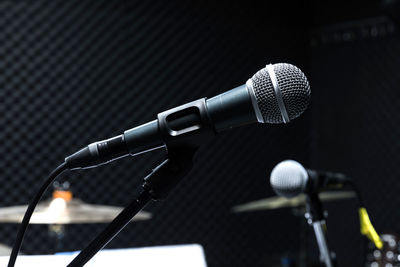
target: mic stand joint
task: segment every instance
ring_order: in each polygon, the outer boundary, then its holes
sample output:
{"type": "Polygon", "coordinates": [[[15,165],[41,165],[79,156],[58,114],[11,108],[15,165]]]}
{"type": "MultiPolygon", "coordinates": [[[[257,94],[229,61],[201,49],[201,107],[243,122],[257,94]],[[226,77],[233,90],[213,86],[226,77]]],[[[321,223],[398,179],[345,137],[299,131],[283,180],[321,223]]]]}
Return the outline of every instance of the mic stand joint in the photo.
{"type": "Polygon", "coordinates": [[[145,205],[152,200],[164,199],[168,194],[177,184],[191,169],[193,165],[192,160],[197,148],[186,146],[181,146],[168,149],[168,158],[165,160],[151,172],[148,176],[144,178],[143,190],[140,194],[139,197],[129,204],[84,250],[83,250],[78,254],[68,266],[69,267],[80,267],[86,264],[95,254],[109,243],[132,219],[145,205]]]}

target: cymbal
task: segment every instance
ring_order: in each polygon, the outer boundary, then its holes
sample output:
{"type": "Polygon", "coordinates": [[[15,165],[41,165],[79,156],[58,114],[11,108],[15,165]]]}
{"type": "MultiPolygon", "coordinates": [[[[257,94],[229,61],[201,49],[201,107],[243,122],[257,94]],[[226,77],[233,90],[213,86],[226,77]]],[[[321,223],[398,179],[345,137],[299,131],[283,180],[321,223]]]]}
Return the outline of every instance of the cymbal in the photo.
{"type": "MultiPolygon", "coordinates": [[[[286,198],[277,196],[273,197],[250,202],[232,207],[232,212],[238,213],[243,212],[262,210],[269,210],[283,208],[292,208],[296,207],[305,206],[306,202],[305,194],[301,194],[297,196],[292,198],[286,198]]],[[[320,200],[323,202],[345,199],[353,198],[357,197],[355,193],[351,191],[334,191],[330,192],[323,192],[319,194],[320,200]]]]}
{"type": "MultiPolygon", "coordinates": [[[[30,223],[33,224],[66,224],[89,223],[104,223],[112,221],[123,209],[122,207],[89,204],[75,198],[67,201],[61,198],[54,198],[38,204],[31,218],[30,223]]],[[[28,205],[23,205],[21,206],[16,206],[0,208],[0,222],[5,223],[21,223],[28,205]]],[[[151,214],[149,212],[141,211],[131,220],[134,221],[147,220],[151,218],[151,214]]]]}
{"type": "Polygon", "coordinates": [[[3,244],[0,243],[0,256],[9,256],[11,254],[12,248],[3,244]]]}

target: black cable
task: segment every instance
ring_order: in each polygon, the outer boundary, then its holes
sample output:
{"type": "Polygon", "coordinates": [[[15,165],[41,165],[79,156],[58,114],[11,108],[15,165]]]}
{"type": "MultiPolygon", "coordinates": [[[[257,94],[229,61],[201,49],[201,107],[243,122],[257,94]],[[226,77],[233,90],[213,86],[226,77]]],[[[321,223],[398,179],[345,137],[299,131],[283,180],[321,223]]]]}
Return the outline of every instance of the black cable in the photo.
{"type": "Polygon", "coordinates": [[[23,239],[31,217],[35,208],[49,185],[53,182],[55,178],[67,169],[66,163],[64,162],[51,172],[44,184],[41,187],[29,204],[22,221],[18,231],[17,235],[10,257],[8,264],[8,267],[14,267],[15,263],[17,257],[22,244],[23,239]]]}
{"type": "Polygon", "coordinates": [[[349,178],[346,182],[352,189],[356,194],[359,204],[360,207],[365,207],[364,204],[364,202],[361,196],[361,193],[357,185],[350,179],[349,178]]]}

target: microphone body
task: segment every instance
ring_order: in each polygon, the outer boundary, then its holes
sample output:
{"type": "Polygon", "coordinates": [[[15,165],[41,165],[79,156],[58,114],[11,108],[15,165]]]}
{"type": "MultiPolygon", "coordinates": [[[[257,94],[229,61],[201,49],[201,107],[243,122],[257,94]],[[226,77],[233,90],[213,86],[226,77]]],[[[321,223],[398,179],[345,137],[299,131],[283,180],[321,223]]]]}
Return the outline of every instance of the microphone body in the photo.
{"type": "Polygon", "coordinates": [[[292,160],[285,160],[275,166],[271,173],[270,180],[271,186],[278,195],[289,198],[295,197],[301,193],[312,194],[325,190],[342,188],[350,179],[343,174],[331,172],[323,172],[304,168],[299,162],[292,160]]]}
{"type": "Polygon", "coordinates": [[[67,163],[71,168],[87,168],[94,167],[125,156],[132,155],[137,155],[145,152],[164,147],[167,144],[173,145],[177,143],[184,145],[196,147],[209,138],[222,131],[246,124],[258,122],[246,84],[209,99],[203,98],[174,108],[158,114],[157,119],[126,131],[122,134],[109,139],[96,142],[91,144],[65,159],[67,163]]]}
{"type": "Polygon", "coordinates": [[[220,132],[251,123],[286,123],[302,114],[308,105],[311,93],[307,79],[297,67],[289,64],[279,63],[281,64],[269,65],[258,72],[250,79],[245,84],[211,98],[202,98],[157,114],[157,119],[126,131],[122,134],[112,138],[92,143],[66,158],[65,161],[69,169],[86,168],[91,168],[128,155],[135,155],[159,148],[176,146],[197,148],[203,143],[220,132]]]}
{"type": "Polygon", "coordinates": [[[339,189],[345,186],[348,181],[348,179],[344,174],[340,173],[330,172],[318,171],[310,169],[306,169],[310,179],[308,185],[306,189],[306,193],[309,192],[317,192],[325,190],[335,189],[339,189]]]}

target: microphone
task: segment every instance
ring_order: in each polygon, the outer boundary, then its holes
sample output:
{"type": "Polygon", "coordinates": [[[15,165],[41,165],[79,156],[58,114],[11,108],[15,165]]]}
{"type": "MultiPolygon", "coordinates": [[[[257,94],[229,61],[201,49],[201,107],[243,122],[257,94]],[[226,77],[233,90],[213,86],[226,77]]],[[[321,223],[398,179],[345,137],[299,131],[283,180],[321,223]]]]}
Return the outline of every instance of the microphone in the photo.
{"type": "Polygon", "coordinates": [[[270,177],[270,183],[273,190],[279,195],[287,198],[291,198],[303,193],[309,194],[312,193],[317,193],[324,190],[341,188],[351,180],[343,174],[331,172],[322,172],[304,168],[299,162],[292,160],[285,160],[276,165],[272,171],[270,177]]]}
{"type": "Polygon", "coordinates": [[[91,168],[128,155],[135,155],[159,148],[166,147],[198,147],[206,140],[214,136],[218,133],[236,127],[252,123],[287,123],[301,115],[306,109],[309,103],[311,95],[310,86],[303,72],[294,65],[282,63],[267,66],[256,73],[245,84],[218,95],[209,99],[203,98],[157,114],[157,119],[126,131],[122,135],[90,144],[64,159],[68,169],[91,168]]]}
{"type": "Polygon", "coordinates": [[[299,162],[292,160],[285,160],[276,165],[273,169],[270,176],[270,182],[271,186],[276,193],[282,197],[291,198],[296,196],[301,193],[305,193],[307,198],[307,220],[312,223],[316,236],[321,255],[327,266],[332,266],[332,262],[323,229],[326,229],[325,220],[325,216],[323,211],[321,202],[318,195],[319,192],[324,190],[341,188],[348,184],[355,191],[360,205],[359,212],[361,229],[361,233],[372,241],[379,250],[383,245],[382,241],[373,226],[369,218],[368,214],[361,197],[359,189],[353,181],[348,177],[341,173],[327,172],[323,172],[304,168],[299,162]]]}
{"type": "Polygon", "coordinates": [[[343,186],[347,179],[342,173],[320,172],[314,170],[306,169],[299,163],[293,160],[285,160],[276,165],[272,171],[270,177],[270,182],[273,189],[278,195],[288,198],[294,197],[302,193],[306,193],[306,218],[308,223],[313,226],[320,254],[320,260],[325,263],[325,266],[330,267],[336,266],[333,256],[328,246],[328,243],[326,237],[326,229],[325,216],[321,201],[320,200],[318,194],[319,191],[333,187],[339,187],[343,186]]]}

